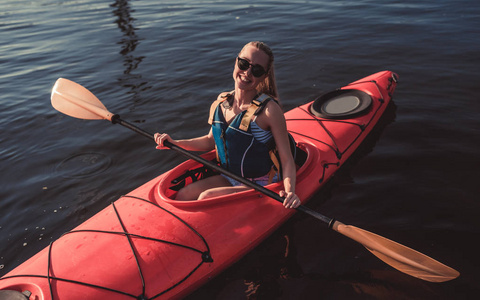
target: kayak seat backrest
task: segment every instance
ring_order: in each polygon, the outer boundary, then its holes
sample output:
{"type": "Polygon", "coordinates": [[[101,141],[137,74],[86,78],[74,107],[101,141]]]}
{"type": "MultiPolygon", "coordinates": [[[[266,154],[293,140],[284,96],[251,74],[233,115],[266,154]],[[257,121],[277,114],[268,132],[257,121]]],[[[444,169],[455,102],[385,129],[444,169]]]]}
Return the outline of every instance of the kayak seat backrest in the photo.
{"type": "Polygon", "coordinates": [[[307,159],[307,152],[300,148],[301,147],[296,146],[295,165],[296,163],[297,170],[303,166],[307,159]]]}
{"type": "MultiPolygon", "coordinates": [[[[192,169],[186,170],[186,172],[180,176],[170,181],[172,185],[168,188],[174,191],[178,191],[182,188],[189,184],[202,179],[209,177],[213,175],[218,175],[218,172],[208,167],[202,165],[202,166],[192,169]]],[[[216,159],[211,162],[216,164],[216,159]]]]}

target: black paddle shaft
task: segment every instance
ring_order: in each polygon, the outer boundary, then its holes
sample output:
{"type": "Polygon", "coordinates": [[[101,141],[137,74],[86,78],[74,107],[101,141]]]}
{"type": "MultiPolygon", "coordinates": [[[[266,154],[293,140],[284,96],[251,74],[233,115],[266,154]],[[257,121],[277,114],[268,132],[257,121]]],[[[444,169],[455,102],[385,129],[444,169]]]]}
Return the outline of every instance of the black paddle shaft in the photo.
{"type": "MultiPolygon", "coordinates": [[[[282,203],[284,199],[274,192],[264,187],[231,172],[214,163],[203,158],[169,142],[170,141],[165,141],[163,145],[182,154],[187,157],[196,161],[229,177],[242,183],[264,194],[269,197],[282,203]]],[[[119,115],[114,115],[110,121],[114,124],[119,124],[132,130],[140,134],[149,139],[154,139],[154,135],[128,122],[121,119],[119,115]]],[[[335,220],[327,217],[305,206],[301,205],[296,209],[328,224],[330,229],[335,220]]]]}

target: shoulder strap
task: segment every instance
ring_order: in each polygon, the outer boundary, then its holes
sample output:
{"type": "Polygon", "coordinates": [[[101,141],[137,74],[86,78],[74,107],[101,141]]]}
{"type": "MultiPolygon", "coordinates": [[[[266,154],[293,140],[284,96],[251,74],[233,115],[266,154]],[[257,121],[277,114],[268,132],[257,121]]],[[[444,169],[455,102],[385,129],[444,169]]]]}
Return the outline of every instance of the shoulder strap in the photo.
{"type": "Polygon", "coordinates": [[[263,100],[260,101],[262,102],[261,104],[255,112],[254,114],[255,116],[260,114],[265,108],[268,102],[271,100],[278,104],[280,103],[275,99],[268,96],[264,94],[259,97],[259,98],[263,96],[263,100]]]}
{"type": "Polygon", "coordinates": [[[265,94],[262,94],[253,99],[251,104],[244,115],[242,119],[240,124],[239,129],[246,132],[248,129],[250,125],[252,119],[254,115],[258,115],[264,108],[269,101],[273,99],[269,97],[269,96],[265,94]]]}
{"type": "Polygon", "coordinates": [[[215,111],[218,106],[229,98],[232,94],[232,92],[224,92],[220,94],[219,95],[215,101],[212,104],[210,108],[210,111],[208,121],[209,124],[212,125],[215,111]]]}

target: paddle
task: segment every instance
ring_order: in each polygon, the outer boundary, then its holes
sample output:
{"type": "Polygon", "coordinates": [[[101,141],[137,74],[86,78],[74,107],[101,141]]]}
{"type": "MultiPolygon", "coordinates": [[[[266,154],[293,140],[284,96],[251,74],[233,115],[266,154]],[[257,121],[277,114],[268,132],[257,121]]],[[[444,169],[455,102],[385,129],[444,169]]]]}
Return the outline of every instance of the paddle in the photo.
{"type": "MultiPolygon", "coordinates": [[[[432,282],[442,282],[454,279],[459,276],[459,272],[421,253],[378,235],[350,225],[346,225],[340,222],[325,216],[304,206],[300,206],[296,209],[328,224],[330,228],[358,242],[380,259],[386,263],[402,272],[421,279],[432,282]]],[[[109,120],[114,124],[118,123],[150,139],[154,139],[153,135],[123,120],[117,115],[110,113],[97,97],[81,85],[60,77],[53,87],[51,97],[52,104],[55,109],[69,116],[82,119],[104,119],[109,120]]],[[[230,172],[211,162],[178,146],[166,141],[165,146],[232,178],[282,203],[284,199],[272,191],[230,172]]]]}

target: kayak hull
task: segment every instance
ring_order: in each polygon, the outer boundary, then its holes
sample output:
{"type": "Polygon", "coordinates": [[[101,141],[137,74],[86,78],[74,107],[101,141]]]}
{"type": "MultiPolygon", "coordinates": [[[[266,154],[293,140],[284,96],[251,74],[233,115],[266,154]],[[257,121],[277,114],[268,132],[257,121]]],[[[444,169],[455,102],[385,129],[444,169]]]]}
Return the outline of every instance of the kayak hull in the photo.
{"type": "MultiPolygon", "coordinates": [[[[184,297],[215,276],[249,252],[295,213],[295,210],[285,209],[282,204],[254,190],[197,201],[174,201],[175,191],[171,190],[172,182],[187,171],[200,167],[199,163],[188,160],[178,166],[141,186],[117,200],[94,216],[63,236],[0,279],[0,290],[28,291],[32,293],[31,299],[168,299],[184,297]]],[[[358,147],[375,125],[390,101],[396,85],[396,75],[389,71],[382,71],[341,88],[359,90],[372,97],[368,109],[351,117],[321,118],[312,113],[312,102],[300,106],[286,113],[287,128],[298,144],[299,152],[304,159],[297,168],[296,192],[304,204],[325,184],[358,147]]],[[[268,185],[268,189],[278,193],[282,188],[282,182],[268,185]]],[[[213,160],[216,154],[212,152],[202,155],[206,159],[213,160]]]]}

